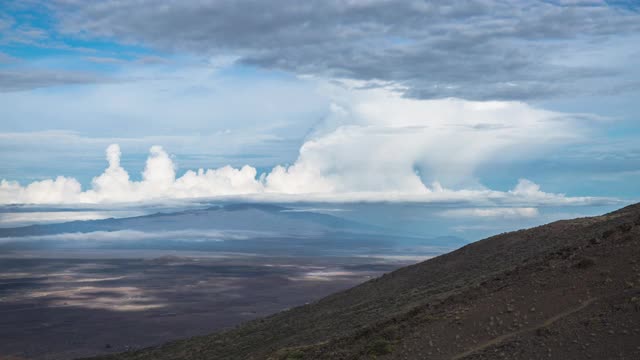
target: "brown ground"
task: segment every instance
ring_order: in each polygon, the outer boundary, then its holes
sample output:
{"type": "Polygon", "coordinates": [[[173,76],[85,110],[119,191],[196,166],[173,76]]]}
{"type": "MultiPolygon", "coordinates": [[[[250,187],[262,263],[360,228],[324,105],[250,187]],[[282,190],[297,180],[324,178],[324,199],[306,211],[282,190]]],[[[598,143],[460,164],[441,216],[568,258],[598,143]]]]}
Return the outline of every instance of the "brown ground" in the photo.
{"type": "Polygon", "coordinates": [[[539,227],[495,236],[419,264],[403,268],[346,291],[335,294],[314,303],[250,322],[231,331],[169,343],[164,346],[116,355],[120,359],[480,359],[640,359],[640,203],[604,216],[562,221],[539,227]]]}

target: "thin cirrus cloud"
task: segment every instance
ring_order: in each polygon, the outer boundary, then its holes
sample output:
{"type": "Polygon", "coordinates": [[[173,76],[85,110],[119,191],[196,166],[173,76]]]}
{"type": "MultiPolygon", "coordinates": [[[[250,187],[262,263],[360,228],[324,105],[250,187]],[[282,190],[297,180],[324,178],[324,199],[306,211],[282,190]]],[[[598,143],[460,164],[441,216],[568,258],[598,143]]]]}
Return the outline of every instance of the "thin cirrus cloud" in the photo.
{"type": "Polygon", "coordinates": [[[444,100],[416,100],[403,97],[396,91],[387,89],[350,90],[337,95],[330,116],[317,127],[300,149],[297,160],[290,165],[279,165],[261,175],[253,166],[190,170],[178,177],[174,162],[161,146],[152,146],[140,181],[132,181],[129,174],[121,165],[121,149],[116,143],[107,148],[108,169],[93,179],[91,187],[84,191],[76,179],[67,177],[38,181],[23,186],[16,182],[4,180],[0,183],[0,203],[38,203],[42,204],[131,202],[167,199],[235,198],[270,201],[406,201],[429,202],[470,202],[476,204],[506,204],[515,206],[523,202],[531,206],[544,204],[583,205],[614,201],[610,199],[568,196],[543,192],[538,185],[522,178],[514,189],[507,191],[490,190],[480,184],[474,174],[477,169],[490,162],[540,157],[560,146],[581,141],[586,134],[585,117],[542,110],[517,102],[476,102],[452,99],[444,100]]]}

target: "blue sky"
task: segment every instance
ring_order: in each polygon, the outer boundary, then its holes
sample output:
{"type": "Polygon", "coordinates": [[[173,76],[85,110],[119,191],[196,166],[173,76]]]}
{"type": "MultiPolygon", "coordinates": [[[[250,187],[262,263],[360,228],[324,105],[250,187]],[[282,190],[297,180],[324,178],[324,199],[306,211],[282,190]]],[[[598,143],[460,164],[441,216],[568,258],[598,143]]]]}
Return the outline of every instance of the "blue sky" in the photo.
{"type": "MultiPolygon", "coordinates": [[[[116,188],[103,185],[101,196],[78,195],[78,201],[109,201],[128,191],[143,193],[150,146],[162,146],[159,163],[167,156],[176,174],[161,174],[177,181],[187,170],[252,167],[256,177],[221,171],[181,182],[179,192],[174,185],[156,185],[170,197],[233,196],[262,193],[290,195],[302,200],[317,200],[321,192],[329,200],[383,199],[392,192],[402,200],[446,189],[438,201],[458,201],[470,192],[468,204],[485,206],[484,194],[495,191],[510,195],[522,178],[539,186],[539,192],[564,198],[601,197],[635,201],[640,193],[640,71],[636,65],[640,52],[640,17],[634,2],[470,2],[447,6],[415,2],[351,4],[312,2],[302,7],[283,0],[283,4],[190,2],[149,2],[1,1],[0,10],[0,178],[14,184],[4,186],[4,202],[40,201],[44,198],[25,187],[30,183],[63,176],[77,180],[85,192],[107,167],[105,148],[119,143],[119,159],[110,176],[124,170],[127,178],[105,177],[109,181],[141,182],[118,189],[120,195],[107,195],[116,188]]],[[[528,206],[541,206],[540,193],[517,201],[528,206]]],[[[70,185],[43,183],[41,191],[50,192],[70,185]]],[[[490,204],[504,206],[505,199],[490,204]]]]}

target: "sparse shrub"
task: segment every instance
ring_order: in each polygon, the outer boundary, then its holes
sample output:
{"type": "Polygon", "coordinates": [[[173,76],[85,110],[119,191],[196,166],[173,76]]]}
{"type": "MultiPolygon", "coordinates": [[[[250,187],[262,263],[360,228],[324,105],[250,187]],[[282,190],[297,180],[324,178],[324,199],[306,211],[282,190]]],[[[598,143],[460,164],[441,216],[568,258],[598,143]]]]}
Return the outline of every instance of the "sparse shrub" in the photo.
{"type": "Polygon", "coordinates": [[[286,360],[297,360],[304,359],[304,354],[302,351],[298,350],[293,350],[289,352],[286,357],[286,360]]]}
{"type": "Polygon", "coordinates": [[[267,358],[273,360],[298,360],[305,359],[305,352],[299,348],[283,348],[277,351],[274,356],[267,358]]]}
{"type": "MultiPolygon", "coordinates": [[[[398,329],[399,325],[389,325],[391,326],[387,326],[384,330],[382,330],[381,334],[384,339],[393,339],[397,337],[398,335],[398,329]]],[[[398,322],[398,319],[394,319],[395,322],[398,322]]]]}
{"type": "Polygon", "coordinates": [[[368,348],[368,353],[372,355],[383,355],[391,353],[393,350],[393,346],[389,341],[385,339],[380,338],[373,341],[368,348]]]}

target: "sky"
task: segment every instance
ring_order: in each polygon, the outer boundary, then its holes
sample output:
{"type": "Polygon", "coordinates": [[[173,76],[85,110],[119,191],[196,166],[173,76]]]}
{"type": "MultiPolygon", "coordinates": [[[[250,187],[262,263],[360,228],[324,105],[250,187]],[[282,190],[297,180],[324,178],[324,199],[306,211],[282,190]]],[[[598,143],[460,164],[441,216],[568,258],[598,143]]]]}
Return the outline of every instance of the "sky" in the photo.
{"type": "Polygon", "coordinates": [[[534,218],[542,207],[620,206],[640,199],[640,21],[639,1],[502,1],[486,0],[450,2],[394,1],[159,1],[0,0],[0,204],[93,204],[142,202],[169,199],[243,199],[273,202],[405,202],[423,204],[451,204],[448,216],[534,218]]]}

